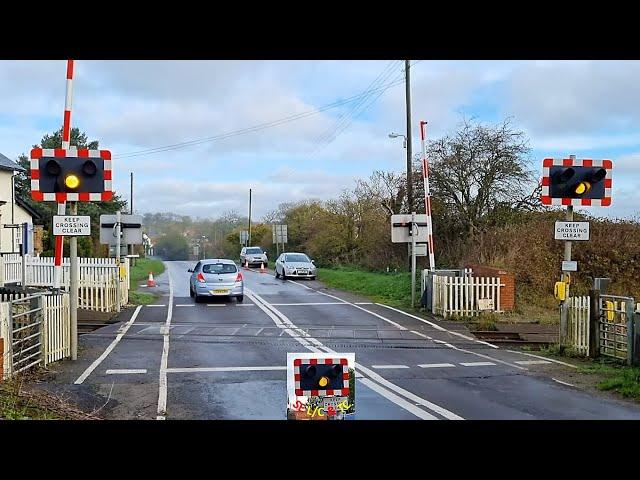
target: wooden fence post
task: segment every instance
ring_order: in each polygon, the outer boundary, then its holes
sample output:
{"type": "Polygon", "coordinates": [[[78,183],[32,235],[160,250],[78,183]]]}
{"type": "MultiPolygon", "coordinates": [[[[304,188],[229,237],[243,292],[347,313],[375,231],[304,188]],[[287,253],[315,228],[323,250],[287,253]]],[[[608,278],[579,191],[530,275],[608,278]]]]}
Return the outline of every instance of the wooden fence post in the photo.
{"type": "Polygon", "coordinates": [[[588,354],[590,358],[597,358],[599,355],[600,333],[600,313],[599,309],[600,299],[600,291],[591,289],[589,292],[590,305],[589,326],[589,343],[588,354]]]}

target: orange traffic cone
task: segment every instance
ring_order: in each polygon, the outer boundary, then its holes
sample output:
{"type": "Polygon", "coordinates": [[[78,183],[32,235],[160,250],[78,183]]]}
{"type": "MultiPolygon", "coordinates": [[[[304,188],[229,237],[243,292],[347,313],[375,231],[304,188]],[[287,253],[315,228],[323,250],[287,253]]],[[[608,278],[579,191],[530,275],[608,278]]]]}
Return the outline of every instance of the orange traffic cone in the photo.
{"type": "Polygon", "coordinates": [[[147,287],[155,287],[157,286],[155,280],[154,280],[152,272],[150,272],[149,275],[147,283],[147,287]]]}
{"type": "Polygon", "coordinates": [[[261,262],[260,273],[266,273],[266,268],[265,270],[264,264],[265,263],[261,262]]]}
{"type": "Polygon", "coordinates": [[[249,266],[248,261],[249,260],[245,259],[245,263],[244,267],[245,269],[249,269],[249,266]]]}

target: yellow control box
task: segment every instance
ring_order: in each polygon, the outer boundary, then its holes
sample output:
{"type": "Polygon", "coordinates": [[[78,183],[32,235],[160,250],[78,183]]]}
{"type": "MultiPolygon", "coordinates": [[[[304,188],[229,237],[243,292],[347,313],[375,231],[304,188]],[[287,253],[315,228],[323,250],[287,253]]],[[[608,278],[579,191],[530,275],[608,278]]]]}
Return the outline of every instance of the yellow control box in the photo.
{"type": "Polygon", "coordinates": [[[567,284],[564,282],[560,281],[555,283],[554,288],[554,295],[556,299],[562,301],[566,300],[566,288],[567,284]]]}

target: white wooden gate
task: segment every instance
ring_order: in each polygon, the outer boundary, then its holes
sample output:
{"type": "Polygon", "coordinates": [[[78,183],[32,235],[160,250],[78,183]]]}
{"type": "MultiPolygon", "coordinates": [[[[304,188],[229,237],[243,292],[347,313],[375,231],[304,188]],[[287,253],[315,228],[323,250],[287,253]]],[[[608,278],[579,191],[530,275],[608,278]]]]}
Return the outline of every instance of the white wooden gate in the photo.
{"type": "Polygon", "coordinates": [[[70,322],[69,295],[66,293],[57,295],[44,295],[43,300],[44,316],[45,320],[43,334],[44,356],[43,358],[45,366],[50,363],[70,356],[70,340],[71,336],[70,331],[70,322]]]}
{"type": "Polygon", "coordinates": [[[500,277],[474,277],[468,276],[460,277],[436,275],[433,278],[433,290],[432,313],[446,317],[451,315],[468,316],[477,315],[482,311],[488,310],[498,312],[502,312],[500,304],[500,287],[505,286],[500,281],[500,277]]]}
{"type": "Polygon", "coordinates": [[[579,296],[577,297],[569,297],[568,302],[568,335],[567,342],[576,352],[586,356],[589,356],[589,330],[590,308],[590,296],[579,296]]]}

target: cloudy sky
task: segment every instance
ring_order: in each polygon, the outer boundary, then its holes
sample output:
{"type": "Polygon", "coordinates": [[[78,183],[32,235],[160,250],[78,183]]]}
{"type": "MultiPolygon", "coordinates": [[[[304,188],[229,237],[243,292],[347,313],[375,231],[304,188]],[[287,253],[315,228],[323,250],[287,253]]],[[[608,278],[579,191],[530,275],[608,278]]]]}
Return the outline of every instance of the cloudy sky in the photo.
{"type": "MultiPolygon", "coordinates": [[[[406,161],[401,139],[388,139],[389,131],[403,132],[405,119],[402,61],[76,61],[72,123],[114,154],[115,189],[127,200],[129,172],[134,171],[136,183],[135,209],[139,212],[171,212],[211,218],[233,209],[245,214],[249,187],[253,189],[254,211],[259,217],[284,202],[336,196],[342,189],[352,187],[355,178],[368,176],[374,169],[403,170],[406,161]]],[[[418,120],[429,121],[429,135],[434,138],[453,131],[463,115],[474,116],[482,121],[496,122],[508,117],[529,136],[534,166],[547,156],[575,155],[590,158],[610,158],[614,160],[613,207],[589,209],[592,214],[619,217],[640,216],[640,92],[640,61],[440,61],[422,60],[412,65],[412,107],[414,122],[414,151],[419,151],[418,120]]],[[[60,126],[64,104],[66,61],[0,61],[0,152],[13,159],[60,126]]]]}

